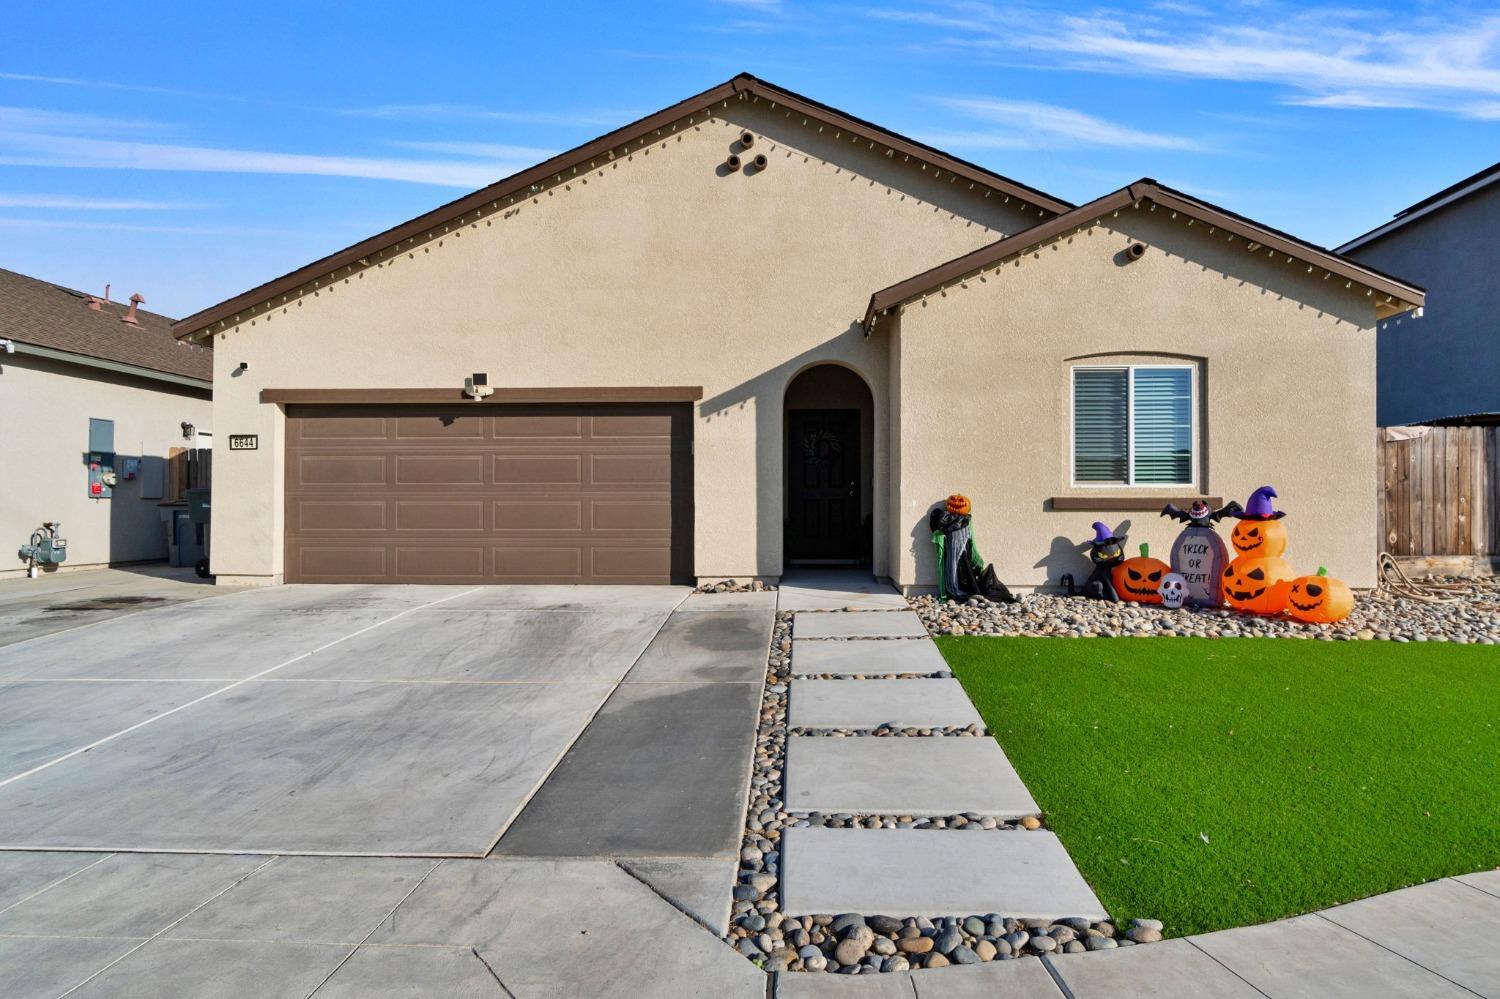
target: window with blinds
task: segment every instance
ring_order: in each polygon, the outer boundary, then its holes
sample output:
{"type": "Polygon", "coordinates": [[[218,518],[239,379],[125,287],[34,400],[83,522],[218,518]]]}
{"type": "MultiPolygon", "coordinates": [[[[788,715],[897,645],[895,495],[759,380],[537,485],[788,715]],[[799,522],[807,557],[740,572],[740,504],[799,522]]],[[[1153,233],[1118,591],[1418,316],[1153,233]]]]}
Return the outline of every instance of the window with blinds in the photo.
{"type": "Polygon", "coordinates": [[[1073,480],[1079,484],[1165,485],[1192,484],[1194,477],[1194,370],[1191,366],[1135,365],[1073,368],[1073,480]]]}

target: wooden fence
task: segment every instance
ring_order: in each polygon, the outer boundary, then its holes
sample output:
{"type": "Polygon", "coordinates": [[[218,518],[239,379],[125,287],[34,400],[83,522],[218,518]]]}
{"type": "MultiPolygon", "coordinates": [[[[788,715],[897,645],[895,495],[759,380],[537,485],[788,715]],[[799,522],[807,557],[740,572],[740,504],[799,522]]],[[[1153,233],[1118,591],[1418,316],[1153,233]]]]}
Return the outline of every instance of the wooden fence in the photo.
{"type": "Polygon", "coordinates": [[[183,500],[185,489],[211,486],[212,468],[212,449],[172,448],[169,450],[165,501],[176,502],[183,500]]]}
{"type": "Polygon", "coordinates": [[[1420,436],[1402,440],[1386,440],[1386,431],[1376,430],[1381,479],[1379,510],[1382,547],[1393,555],[1412,557],[1476,557],[1492,559],[1500,555],[1500,427],[1430,427],[1420,436]]]}

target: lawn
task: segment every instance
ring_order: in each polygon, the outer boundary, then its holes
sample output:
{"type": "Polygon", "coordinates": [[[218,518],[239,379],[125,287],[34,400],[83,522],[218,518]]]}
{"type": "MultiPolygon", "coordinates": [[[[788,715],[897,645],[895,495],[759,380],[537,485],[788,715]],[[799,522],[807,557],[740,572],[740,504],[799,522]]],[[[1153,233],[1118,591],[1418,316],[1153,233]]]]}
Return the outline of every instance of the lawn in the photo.
{"type": "Polygon", "coordinates": [[[1145,638],[1091,639],[939,637],[940,648],[1090,884],[1113,916],[1161,918],[1172,936],[1272,920],[1440,877],[1500,866],[1500,650],[1475,646],[1245,639],[1145,638]]]}

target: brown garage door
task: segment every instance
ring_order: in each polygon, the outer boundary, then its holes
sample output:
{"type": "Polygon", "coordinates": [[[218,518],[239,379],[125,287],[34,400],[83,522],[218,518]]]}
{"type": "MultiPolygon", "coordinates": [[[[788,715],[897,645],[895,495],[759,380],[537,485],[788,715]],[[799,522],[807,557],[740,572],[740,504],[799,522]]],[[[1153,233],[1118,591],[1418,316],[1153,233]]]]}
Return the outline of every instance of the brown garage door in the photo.
{"type": "Polygon", "coordinates": [[[674,405],[513,406],[477,403],[464,406],[289,406],[286,429],[286,577],[289,582],[487,583],[662,583],[686,581],[692,573],[691,407],[674,405]]]}

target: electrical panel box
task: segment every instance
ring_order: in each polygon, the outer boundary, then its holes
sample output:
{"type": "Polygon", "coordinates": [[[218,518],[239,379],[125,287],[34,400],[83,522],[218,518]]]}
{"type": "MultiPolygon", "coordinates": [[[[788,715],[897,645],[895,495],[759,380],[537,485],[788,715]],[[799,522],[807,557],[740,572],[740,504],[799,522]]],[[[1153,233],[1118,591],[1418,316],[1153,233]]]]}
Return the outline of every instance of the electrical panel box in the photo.
{"type": "Polygon", "coordinates": [[[90,498],[101,499],[111,498],[116,479],[115,464],[114,421],[105,419],[89,418],[89,437],[87,494],[90,498]]]}
{"type": "Polygon", "coordinates": [[[136,479],[140,473],[140,458],[136,457],[125,457],[121,463],[120,473],[120,477],[127,481],[136,479]]]}

